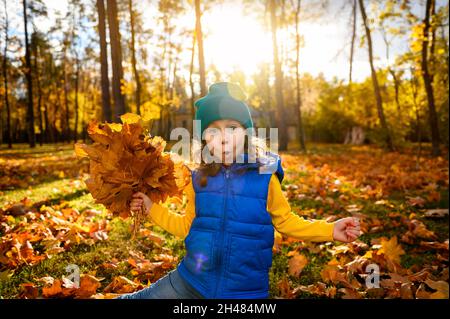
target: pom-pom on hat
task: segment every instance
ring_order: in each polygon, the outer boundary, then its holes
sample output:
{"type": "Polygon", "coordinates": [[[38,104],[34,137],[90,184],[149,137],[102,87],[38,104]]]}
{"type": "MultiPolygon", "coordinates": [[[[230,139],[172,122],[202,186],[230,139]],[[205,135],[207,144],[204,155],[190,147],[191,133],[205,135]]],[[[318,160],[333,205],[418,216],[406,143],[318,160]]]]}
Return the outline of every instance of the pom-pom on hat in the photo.
{"type": "Polygon", "coordinates": [[[219,82],[211,85],[207,95],[197,100],[194,104],[196,108],[195,120],[201,120],[201,134],[207,128],[209,124],[217,120],[224,119],[232,119],[241,123],[246,129],[254,126],[249,108],[244,101],[246,99],[246,95],[238,84],[230,82],[219,82]]]}

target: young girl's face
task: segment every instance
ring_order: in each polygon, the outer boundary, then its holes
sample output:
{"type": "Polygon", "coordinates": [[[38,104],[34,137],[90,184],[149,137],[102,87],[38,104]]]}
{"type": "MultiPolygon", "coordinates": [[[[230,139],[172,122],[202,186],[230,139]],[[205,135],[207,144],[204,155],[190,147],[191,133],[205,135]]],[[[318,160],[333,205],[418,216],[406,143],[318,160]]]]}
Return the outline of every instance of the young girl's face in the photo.
{"type": "Polygon", "coordinates": [[[245,135],[245,129],[238,121],[230,119],[224,119],[222,120],[217,120],[211,123],[205,130],[205,140],[212,155],[222,160],[223,165],[229,165],[235,161],[237,155],[243,153],[244,149],[245,135]]]}

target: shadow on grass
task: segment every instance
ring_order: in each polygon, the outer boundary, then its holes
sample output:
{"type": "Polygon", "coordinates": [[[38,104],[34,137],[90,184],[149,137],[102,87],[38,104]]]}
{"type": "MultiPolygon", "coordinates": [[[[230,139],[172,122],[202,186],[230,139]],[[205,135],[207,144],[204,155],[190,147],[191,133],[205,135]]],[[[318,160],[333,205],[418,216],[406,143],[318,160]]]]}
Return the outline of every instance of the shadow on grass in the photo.
{"type": "Polygon", "coordinates": [[[75,199],[84,195],[86,195],[87,191],[88,190],[82,189],[78,190],[75,191],[75,192],[63,195],[63,196],[56,197],[35,202],[32,206],[34,208],[39,210],[39,208],[43,205],[51,206],[59,203],[62,201],[70,201],[75,199]]]}
{"type": "Polygon", "coordinates": [[[0,148],[0,157],[14,157],[14,159],[26,158],[33,157],[37,157],[33,155],[40,154],[47,154],[57,155],[53,153],[58,153],[58,155],[65,152],[69,153],[73,151],[73,143],[58,143],[56,144],[45,144],[42,146],[37,145],[35,148],[31,148],[26,144],[13,144],[13,148],[9,149],[3,145],[0,148]]]}

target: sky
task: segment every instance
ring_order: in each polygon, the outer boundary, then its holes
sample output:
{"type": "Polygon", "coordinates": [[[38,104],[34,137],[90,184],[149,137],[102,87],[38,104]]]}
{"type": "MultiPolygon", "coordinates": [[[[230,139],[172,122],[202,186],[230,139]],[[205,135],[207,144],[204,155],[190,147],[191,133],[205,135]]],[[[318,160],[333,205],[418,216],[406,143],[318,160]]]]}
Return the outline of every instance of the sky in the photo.
{"type": "MultiPolygon", "coordinates": [[[[260,62],[272,62],[272,41],[270,32],[264,29],[254,13],[244,13],[239,1],[233,0],[214,6],[202,17],[202,24],[205,35],[204,41],[206,65],[214,64],[219,71],[225,74],[232,72],[236,67],[242,70],[249,76],[258,71],[260,62]]],[[[308,73],[316,76],[321,73],[329,80],[335,77],[346,80],[348,79],[350,39],[350,6],[345,10],[341,9],[344,3],[350,0],[332,0],[326,13],[318,19],[307,19],[308,12],[305,13],[300,24],[300,32],[303,36],[305,45],[300,50],[301,59],[299,68],[301,73],[308,73]]],[[[400,39],[392,44],[390,62],[385,57],[385,46],[379,33],[374,31],[373,36],[376,67],[384,67],[393,62],[396,56],[408,50],[408,42],[404,39],[400,39]]],[[[353,81],[361,81],[370,75],[370,68],[367,57],[367,50],[366,46],[360,48],[358,39],[354,60],[353,75],[353,81]]],[[[41,18],[37,24],[44,33],[54,22],[56,11],[66,12],[68,0],[43,0],[48,9],[48,18],[41,18]]],[[[156,1],[138,1],[140,8],[145,11],[144,22],[145,26],[157,30],[156,18],[157,14],[156,1]]],[[[190,26],[196,22],[192,12],[188,12],[185,16],[176,21],[177,26],[190,26]]],[[[184,65],[189,65],[190,55],[191,39],[187,38],[185,42],[185,47],[181,55],[184,65]]],[[[419,13],[422,9],[421,5],[422,0],[412,0],[414,10],[419,13]]],[[[12,12],[21,13],[20,3],[15,5],[8,1],[12,12]]],[[[151,54],[155,51],[152,43],[148,43],[148,50],[151,54]]],[[[359,36],[364,31],[359,20],[358,29],[359,36]]],[[[438,5],[446,5],[448,1],[438,0],[438,5]]],[[[23,31],[19,28],[17,32],[19,36],[23,31]]],[[[280,43],[286,40],[280,35],[280,43]]],[[[186,69],[182,75],[187,76],[186,69]]],[[[370,11],[370,4],[366,10],[370,11]]]]}

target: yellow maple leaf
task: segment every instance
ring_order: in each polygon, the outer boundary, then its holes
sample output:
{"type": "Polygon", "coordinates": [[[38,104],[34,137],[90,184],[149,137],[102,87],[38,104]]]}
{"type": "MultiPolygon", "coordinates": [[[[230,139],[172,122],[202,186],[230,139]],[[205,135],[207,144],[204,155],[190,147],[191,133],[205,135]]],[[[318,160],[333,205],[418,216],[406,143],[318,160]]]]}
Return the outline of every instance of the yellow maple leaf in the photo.
{"type": "Polygon", "coordinates": [[[125,114],[120,116],[122,123],[133,124],[138,123],[141,119],[142,118],[138,115],[133,113],[127,113],[125,114]]]}
{"type": "Polygon", "coordinates": [[[430,296],[431,299],[448,299],[449,297],[449,285],[447,282],[443,281],[435,281],[428,279],[425,282],[429,287],[437,291],[433,293],[430,296]]]}
{"type": "Polygon", "coordinates": [[[165,202],[168,197],[182,198],[184,188],[190,181],[190,171],[184,163],[171,158],[164,150],[166,143],[161,137],[145,135],[140,115],[129,113],[120,116],[123,124],[113,123],[99,123],[93,120],[88,126],[88,134],[93,140],[94,144],[75,144],[75,152],[78,157],[88,157],[90,161],[90,178],[85,181],[86,185],[96,202],[102,204],[114,214],[123,217],[128,217],[132,215],[129,208],[129,204],[133,193],[140,192],[145,193],[154,203],[165,202]]]}
{"type": "Polygon", "coordinates": [[[288,263],[289,267],[289,274],[293,276],[299,276],[303,269],[307,264],[308,262],[307,257],[303,255],[298,253],[295,253],[292,258],[290,258],[288,263]]]}
{"type": "Polygon", "coordinates": [[[377,254],[380,255],[380,254],[384,254],[387,259],[398,264],[400,263],[400,256],[404,254],[405,252],[401,246],[397,241],[397,237],[395,236],[388,240],[387,240],[383,238],[381,240],[381,245],[382,247],[378,250],[377,254]]]}

